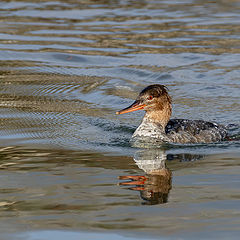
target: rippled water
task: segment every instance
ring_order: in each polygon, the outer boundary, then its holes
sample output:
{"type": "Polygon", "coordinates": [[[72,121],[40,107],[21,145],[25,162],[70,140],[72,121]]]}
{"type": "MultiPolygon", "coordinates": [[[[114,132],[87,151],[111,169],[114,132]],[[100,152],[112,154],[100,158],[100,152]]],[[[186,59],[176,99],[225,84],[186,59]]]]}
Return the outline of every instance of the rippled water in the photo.
{"type": "Polygon", "coordinates": [[[0,7],[0,157],[1,181],[0,185],[1,239],[29,239],[70,238],[113,239],[135,239],[140,237],[165,238],[227,238],[238,239],[240,223],[239,192],[240,175],[239,128],[232,129],[233,141],[216,144],[187,146],[166,146],[161,149],[135,149],[130,146],[129,139],[141,120],[143,112],[116,116],[115,112],[129,105],[141,89],[150,84],[159,83],[167,86],[174,101],[173,117],[214,121],[224,124],[239,124],[240,48],[240,1],[106,1],[73,1],[1,1],[0,7]]]}

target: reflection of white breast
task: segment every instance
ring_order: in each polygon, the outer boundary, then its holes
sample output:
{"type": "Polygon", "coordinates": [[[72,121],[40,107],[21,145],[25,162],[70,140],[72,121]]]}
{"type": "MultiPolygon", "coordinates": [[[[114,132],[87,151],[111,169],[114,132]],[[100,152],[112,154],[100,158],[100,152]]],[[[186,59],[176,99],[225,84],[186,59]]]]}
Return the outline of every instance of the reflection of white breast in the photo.
{"type": "Polygon", "coordinates": [[[147,173],[151,173],[151,172],[165,168],[165,165],[166,155],[164,151],[157,149],[150,149],[148,150],[144,150],[138,151],[134,154],[134,158],[133,158],[138,167],[147,173]]]}

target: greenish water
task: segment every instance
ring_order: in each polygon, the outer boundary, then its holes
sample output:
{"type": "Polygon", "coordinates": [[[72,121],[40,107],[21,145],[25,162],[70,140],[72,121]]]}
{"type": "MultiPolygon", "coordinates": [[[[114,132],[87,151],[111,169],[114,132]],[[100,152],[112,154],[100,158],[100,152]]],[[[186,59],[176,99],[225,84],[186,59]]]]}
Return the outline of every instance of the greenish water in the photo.
{"type": "Polygon", "coordinates": [[[236,1],[87,1],[64,1],[1,1],[0,6],[0,176],[0,239],[7,239],[108,239],[135,239],[139,238],[166,239],[238,239],[240,220],[240,187],[239,98],[240,79],[239,75],[240,49],[240,4],[236,1]],[[173,99],[173,117],[215,121],[225,125],[236,124],[230,131],[235,140],[223,143],[182,146],[171,145],[156,149],[136,149],[130,146],[129,139],[143,116],[142,112],[116,116],[115,112],[129,105],[141,89],[152,83],[159,83],[167,86],[173,99]]]}

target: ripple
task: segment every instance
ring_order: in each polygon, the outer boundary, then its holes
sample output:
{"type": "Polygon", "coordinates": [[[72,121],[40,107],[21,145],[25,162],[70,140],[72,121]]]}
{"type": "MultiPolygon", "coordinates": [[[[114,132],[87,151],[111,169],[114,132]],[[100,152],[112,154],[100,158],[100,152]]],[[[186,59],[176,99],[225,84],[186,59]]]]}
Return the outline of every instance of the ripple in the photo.
{"type": "Polygon", "coordinates": [[[141,89],[149,84],[158,83],[167,85],[174,100],[174,110],[173,117],[216,121],[223,124],[238,123],[239,95],[238,87],[239,37],[238,12],[239,4],[235,2],[206,3],[187,1],[177,1],[125,2],[111,3],[86,1],[80,4],[76,2],[43,2],[39,3],[11,2],[0,5],[2,11],[0,40],[1,82],[0,96],[2,112],[1,123],[5,126],[9,120],[8,127],[1,127],[2,138],[21,144],[33,141],[40,143],[59,145],[69,148],[76,147],[85,149],[89,145],[93,149],[109,147],[114,151],[124,148],[128,149],[131,134],[141,121],[142,113],[131,114],[119,117],[115,116],[115,112],[130,103],[141,89]]]}
{"type": "MultiPolygon", "coordinates": [[[[191,0],[177,1],[89,1],[4,1],[0,3],[0,156],[1,184],[0,189],[1,235],[7,239],[18,238],[35,238],[40,234],[47,239],[62,233],[69,237],[66,233],[50,230],[79,231],[114,231],[125,236],[130,233],[137,238],[155,238],[192,239],[198,236],[205,238],[237,238],[239,230],[239,96],[240,28],[239,1],[195,1],[191,0]],[[163,145],[156,149],[135,149],[129,143],[132,134],[141,121],[144,112],[116,116],[114,112],[131,104],[140,90],[152,83],[166,84],[173,99],[173,117],[214,121],[228,125],[233,140],[215,144],[176,145],[163,145]],[[136,181],[119,183],[119,177],[136,181]],[[152,196],[151,204],[164,204],[145,206],[152,196]],[[140,150],[142,159],[135,158],[140,150]],[[5,231],[13,233],[10,237],[5,231]],[[30,228],[31,234],[25,231],[30,228]]],[[[111,236],[103,235],[104,239],[111,236]]]]}

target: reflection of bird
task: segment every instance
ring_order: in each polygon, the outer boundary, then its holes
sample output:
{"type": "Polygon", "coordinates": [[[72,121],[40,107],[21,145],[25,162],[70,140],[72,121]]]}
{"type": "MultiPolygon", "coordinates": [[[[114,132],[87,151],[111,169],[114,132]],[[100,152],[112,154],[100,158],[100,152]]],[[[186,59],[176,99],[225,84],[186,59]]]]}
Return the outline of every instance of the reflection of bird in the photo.
{"type": "Polygon", "coordinates": [[[138,167],[146,172],[146,176],[120,176],[119,179],[124,180],[130,180],[130,181],[123,182],[119,185],[128,186],[133,186],[128,189],[133,190],[140,191],[140,197],[146,201],[142,204],[148,204],[152,205],[155,204],[166,203],[168,199],[168,195],[171,188],[171,177],[172,175],[169,169],[165,167],[166,154],[162,150],[158,149],[150,149],[152,150],[137,151],[134,156],[134,160],[138,167]]]}
{"type": "Polygon", "coordinates": [[[144,176],[120,176],[119,179],[122,180],[131,180],[126,182],[122,182],[118,185],[127,186],[131,186],[136,185],[133,187],[128,188],[132,190],[140,191],[140,195],[143,200],[145,200],[146,201],[142,204],[148,204],[153,205],[157,204],[166,203],[168,200],[168,195],[171,188],[171,173],[169,169],[165,168],[163,169],[158,171],[153,174],[147,174],[144,176]]]}
{"type": "Polygon", "coordinates": [[[151,85],[142,90],[134,103],[128,107],[120,111],[116,112],[116,114],[121,114],[135,111],[140,110],[145,110],[146,113],[141,124],[136,130],[133,135],[133,140],[142,139],[146,139],[150,142],[154,142],[185,143],[203,143],[216,142],[224,140],[227,136],[227,132],[224,126],[213,123],[201,120],[174,119],[170,120],[171,112],[172,114],[171,98],[168,94],[165,86],[157,84],[151,85]]]}

